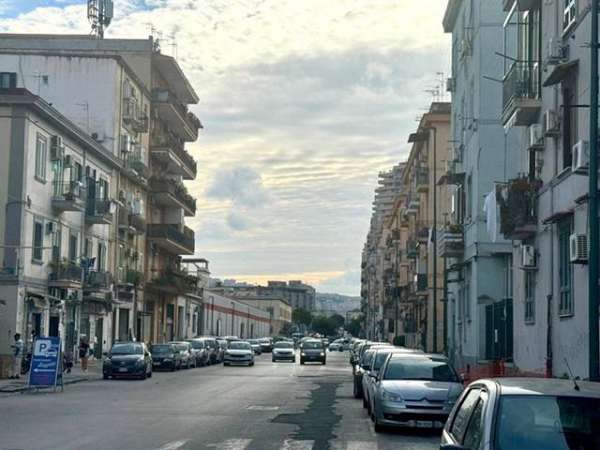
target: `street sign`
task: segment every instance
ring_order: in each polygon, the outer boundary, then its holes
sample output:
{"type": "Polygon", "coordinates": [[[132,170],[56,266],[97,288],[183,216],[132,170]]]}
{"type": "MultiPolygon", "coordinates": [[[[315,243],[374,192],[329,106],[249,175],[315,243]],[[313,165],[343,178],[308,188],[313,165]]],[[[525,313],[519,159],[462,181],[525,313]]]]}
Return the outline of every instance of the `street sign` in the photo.
{"type": "Polygon", "coordinates": [[[62,387],[62,359],[60,337],[37,337],[33,344],[33,350],[31,360],[28,383],[29,387],[56,387],[58,382],[62,387]]]}

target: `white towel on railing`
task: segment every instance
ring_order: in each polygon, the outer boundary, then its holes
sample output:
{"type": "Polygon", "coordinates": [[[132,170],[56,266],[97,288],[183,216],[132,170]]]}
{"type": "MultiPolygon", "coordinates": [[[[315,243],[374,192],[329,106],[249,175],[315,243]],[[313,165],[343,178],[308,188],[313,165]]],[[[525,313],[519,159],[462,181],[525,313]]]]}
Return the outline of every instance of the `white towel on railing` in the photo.
{"type": "Polygon", "coordinates": [[[492,242],[497,242],[497,209],[496,192],[495,188],[486,195],[483,208],[484,213],[486,213],[486,226],[487,230],[492,242]]]}

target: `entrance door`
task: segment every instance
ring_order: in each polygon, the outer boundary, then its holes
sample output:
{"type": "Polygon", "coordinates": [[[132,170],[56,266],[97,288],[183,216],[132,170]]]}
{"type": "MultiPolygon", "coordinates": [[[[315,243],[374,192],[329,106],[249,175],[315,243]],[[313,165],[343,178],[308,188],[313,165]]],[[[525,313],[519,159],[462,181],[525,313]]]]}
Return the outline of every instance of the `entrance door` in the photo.
{"type": "Polygon", "coordinates": [[[95,331],[96,343],[94,347],[94,355],[96,359],[102,359],[103,343],[103,318],[97,318],[95,326],[95,331]]]}
{"type": "Polygon", "coordinates": [[[497,360],[501,359],[508,360],[512,360],[513,354],[513,310],[512,299],[507,299],[502,301],[486,306],[486,359],[493,360],[497,360]]]}
{"type": "Polygon", "coordinates": [[[128,341],[129,339],[128,333],[129,325],[129,309],[119,308],[119,328],[118,339],[121,341],[128,341]]]}
{"type": "Polygon", "coordinates": [[[60,320],[59,316],[50,316],[49,321],[49,329],[48,333],[50,337],[59,337],[59,326],[60,320]]]}

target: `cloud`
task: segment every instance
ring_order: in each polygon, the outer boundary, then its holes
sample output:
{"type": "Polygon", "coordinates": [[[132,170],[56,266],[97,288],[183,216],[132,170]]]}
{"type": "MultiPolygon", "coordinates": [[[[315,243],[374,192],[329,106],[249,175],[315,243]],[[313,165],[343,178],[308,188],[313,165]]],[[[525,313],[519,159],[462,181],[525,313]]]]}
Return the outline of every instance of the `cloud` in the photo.
{"type": "Polygon", "coordinates": [[[239,213],[233,211],[228,214],[227,219],[227,224],[234,230],[239,231],[243,231],[248,229],[251,225],[247,217],[239,213]]]}
{"type": "Polygon", "coordinates": [[[226,168],[220,171],[215,175],[212,183],[205,193],[206,197],[210,199],[223,200],[229,201],[239,207],[257,207],[263,205],[268,197],[259,174],[250,168],[246,167],[235,167],[233,168],[226,168]]]}

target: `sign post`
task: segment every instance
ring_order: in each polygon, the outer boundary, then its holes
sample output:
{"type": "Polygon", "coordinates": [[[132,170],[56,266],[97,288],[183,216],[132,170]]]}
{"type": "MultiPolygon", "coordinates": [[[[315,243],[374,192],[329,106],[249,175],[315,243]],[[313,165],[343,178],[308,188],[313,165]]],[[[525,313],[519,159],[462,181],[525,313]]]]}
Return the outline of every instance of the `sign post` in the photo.
{"type": "Polygon", "coordinates": [[[60,337],[39,337],[34,341],[28,381],[28,387],[32,388],[53,387],[55,392],[58,385],[63,389],[62,366],[62,355],[60,337]]]}

